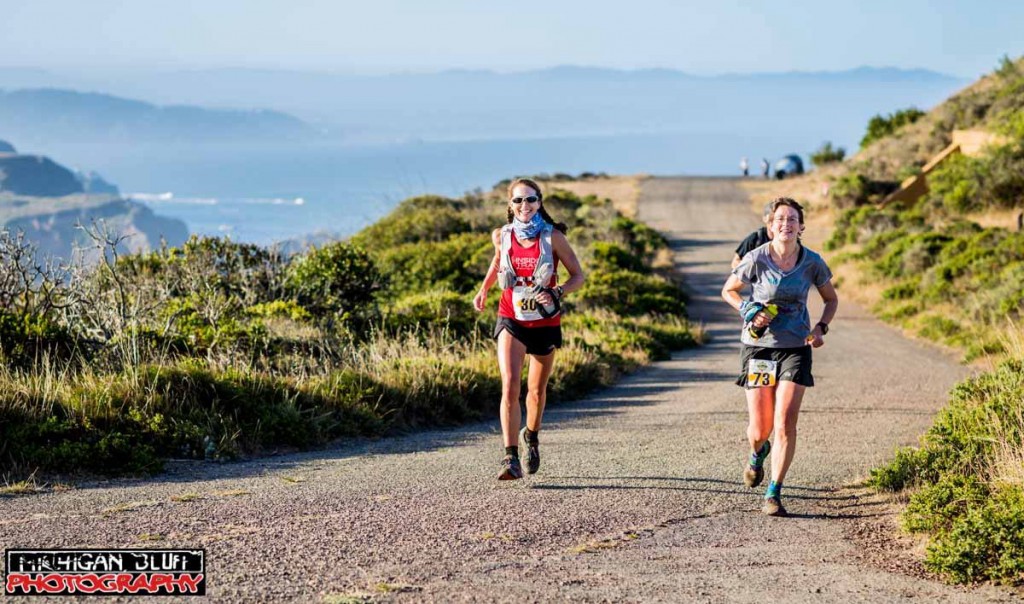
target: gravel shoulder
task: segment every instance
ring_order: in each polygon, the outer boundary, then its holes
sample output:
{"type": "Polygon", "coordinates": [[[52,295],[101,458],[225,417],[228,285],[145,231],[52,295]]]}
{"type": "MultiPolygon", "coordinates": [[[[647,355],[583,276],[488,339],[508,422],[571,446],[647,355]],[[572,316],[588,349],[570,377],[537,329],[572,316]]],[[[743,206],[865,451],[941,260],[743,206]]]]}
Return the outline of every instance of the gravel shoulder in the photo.
{"type": "Polygon", "coordinates": [[[844,300],[825,347],[814,354],[816,386],[806,397],[800,423],[799,449],[783,495],[793,518],[769,518],[758,513],[762,493],[742,486],[746,414],[742,391],[731,383],[738,370],[738,324],[718,295],[736,243],[758,224],[745,193],[730,179],[645,179],[640,194],[639,217],[669,236],[677,263],[692,290],[691,316],[704,322],[714,341],[657,364],[582,402],[549,408],[541,441],[543,464],[539,474],[511,484],[494,480],[501,451],[497,420],[383,440],[352,443],[335,449],[228,464],[177,463],[156,479],[85,484],[69,491],[1,499],[0,542],[5,547],[205,547],[208,559],[208,601],[342,601],[346,598],[398,601],[592,601],[867,602],[933,599],[952,602],[1013,601],[1013,593],[990,587],[967,589],[947,586],[886,562],[889,544],[878,537],[894,519],[888,503],[849,487],[898,445],[914,443],[966,370],[938,351],[907,340],[844,300]]]}

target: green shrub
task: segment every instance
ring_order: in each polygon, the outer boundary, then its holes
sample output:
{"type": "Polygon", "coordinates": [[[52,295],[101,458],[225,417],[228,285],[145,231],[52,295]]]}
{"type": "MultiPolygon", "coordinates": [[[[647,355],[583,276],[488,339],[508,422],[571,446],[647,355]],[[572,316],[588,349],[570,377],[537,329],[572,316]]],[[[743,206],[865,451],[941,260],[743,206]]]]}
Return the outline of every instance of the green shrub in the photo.
{"type": "Polygon", "coordinates": [[[648,262],[652,259],[655,253],[659,250],[667,247],[667,242],[661,234],[647,225],[626,217],[620,216],[612,223],[612,229],[622,237],[631,254],[648,262]]]}
{"type": "Polygon", "coordinates": [[[846,150],[842,147],[833,147],[831,141],[826,141],[814,152],[810,155],[810,159],[813,164],[818,166],[822,166],[827,164],[841,162],[845,158],[846,150]]]}
{"type": "Polygon", "coordinates": [[[880,490],[891,492],[898,492],[926,482],[932,482],[938,478],[939,472],[933,465],[932,460],[936,452],[926,447],[904,447],[896,450],[894,459],[887,464],[874,468],[870,472],[869,484],[880,490]]]}
{"type": "Polygon", "coordinates": [[[913,280],[909,280],[900,282],[882,291],[882,298],[886,300],[905,300],[915,298],[918,291],[919,283],[913,280]]]}
{"type": "Polygon", "coordinates": [[[946,159],[928,175],[929,193],[933,204],[943,207],[949,211],[959,213],[972,211],[980,208],[984,205],[981,196],[981,171],[984,167],[982,161],[960,154],[946,159]]]}
{"type": "Polygon", "coordinates": [[[949,531],[940,532],[927,548],[926,563],[929,568],[946,576],[955,582],[965,583],[989,580],[1012,585],[1024,583],[1024,500],[1024,490],[1018,485],[998,487],[988,498],[972,506],[968,506],[965,512],[956,516],[949,531]]]}
{"type": "Polygon", "coordinates": [[[401,295],[438,288],[446,288],[460,292],[473,292],[481,283],[494,254],[494,247],[488,234],[480,233],[463,233],[440,242],[429,242],[407,243],[375,252],[374,259],[381,272],[389,276],[390,295],[401,295]]]}
{"type": "Polygon", "coordinates": [[[26,368],[31,366],[44,356],[71,362],[76,352],[83,349],[68,328],[46,315],[31,314],[23,316],[0,310],[0,360],[10,367],[26,368]]]}
{"type": "Polygon", "coordinates": [[[685,296],[679,288],[663,279],[653,275],[645,275],[623,270],[616,270],[590,274],[583,286],[573,297],[573,302],[576,307],[583,310],[600,308],[609,310],[623,316],[633,316],[649,313],[685,316],[685,296]]]}
{"type": "Polygon", "coordinates": [[[947,531],[962,516],[985,500],[989,494],[988,489],[977,477],[954,474],[945,474],[935,484],[929,485],[914,493],[901,519],[905,529],[911,532],[938,532],[947,531]]]}
{"type": "Polygon", "coordinates": [[[892,278],[897,278],[913,275],[919,275],[933,263],[938,255],[953,239],[942,234],[930,232],[899,237],[887,246],[885,255],[874,263],[874,267],[883,274],[892,278]]]}
{"type": "Polygon", "coordinates": [[[593,270],[601,271],[610,270],[625,270],[640,273],[646,273],[650,272],[642,259],[633,254],[623,246],[615,243],[605,242],[594,242],[591,247],[591,251],[594,264],[593,270]]]}
{"type": "Polygon", "coordinates": [[[278,299],[281,288],[283,260],[272,251],[257,245],[234,242],[226,238],[194,235],[179,248],[169,248],[145,254],[119,257],[117,268],[133,281],[146,276],[158,278],[169,285],[170,297],[186,296],[204,288],[221,295],[238,298],[243,305],[250,305],[278,299]]]}
{"type": "Polygon", "coordinates": [[[451,425],[479,419],[485,410],[492,408],[501,397],[501,382],[496,370],[491,373],[481,371],[469,364],[437,358],[410,357],[396,360],[377,370],[380,382],[387,390],[382,399],[386,407],[383,411],[389,414],[393,426],[403,428],[422,426],[451,425]]]}
{"type": "Polygon", "coordinates": [[[408,295],[397,300],[386,310],[385,322],[389,329],[398,332],[421,330],[428,331],[447,328],[455,337],[468,337],[473,334],[477,319],[477,314],[468,295],[446,290],[435,290],[408,295]]]}
{"type": "Polygon", "coordinates": [[[913,123],[922,117],[926,115],[923,111],[913,107],[907,109],[899,110],[891,114],[885,115],[877,114],[870,119],[867,128],[866,132],[860,143],[860,147],[863,149],[875,141],[890,135],[897,131],[902,126],[913,123]]]}
{"type": "Polygon", "coordinates": [[[923,337],[940,342],[946,342],[960,334],[962,330],[959,324],[955,321],[946,317],[936,316],[927,316],[922,319],[918,333],[923,337]]]}
{"type": "Polygon", "coordinates": [[[358,325],[364,325],[377,316],[378,312],[374,294],[383,287],[384,278],[366,252],[350,244],[339,242],[312,249],[305,254],[294,259],[289,268],[286,281],[286,288],[291,297],[317,319],[338,319],[358,325]]]}
{"type": "Polygon", "coordinates": [[[269,318],[287,318],[297,322],[309,321],[312,317],[307,310],[296,302],[291,300],[278,300],[271,302],[258,304],[251,306],[246,309],[246,313],[254,317],[269,318]]]}
{"type": "Polygon", "coordinates": [[[446,240],[453,235],[470,231],[471,227],[470,223],[462,213],[457,210],[448,199],[434,197],[423,197],[408,200],[383,218],[359,232],[349,240],[352,245],[371,251],[379,251],[407,243],[415,243],[425,241],[437,242],[446,240]]]}

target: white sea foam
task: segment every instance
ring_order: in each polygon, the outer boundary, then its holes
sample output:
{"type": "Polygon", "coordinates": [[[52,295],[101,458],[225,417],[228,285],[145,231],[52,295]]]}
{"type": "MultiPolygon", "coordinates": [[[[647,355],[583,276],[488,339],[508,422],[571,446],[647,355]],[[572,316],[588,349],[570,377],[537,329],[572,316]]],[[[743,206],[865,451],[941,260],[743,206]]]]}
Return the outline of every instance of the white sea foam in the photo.
{"type": "Polygon", "coordinates": [[[173,192],[165,192],[163,193],[129,193],[127,196],[131,199],[144,202],[150,202],[169,201],[173,200],[173,192]]]}

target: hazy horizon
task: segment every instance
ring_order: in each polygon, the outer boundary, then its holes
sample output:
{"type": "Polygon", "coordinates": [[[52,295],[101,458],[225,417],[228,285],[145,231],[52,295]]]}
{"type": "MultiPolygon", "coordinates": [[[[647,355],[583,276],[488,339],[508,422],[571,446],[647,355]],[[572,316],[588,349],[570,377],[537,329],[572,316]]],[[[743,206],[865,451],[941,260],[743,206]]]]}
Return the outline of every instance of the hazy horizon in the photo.
{"type": "Polygon", "coordinates": [[[914,0],[898,3],[879,0],[839,4],[794,0],[760,3],[732,0],[709,4],[693,1],[637,0],[624,9],[620,4],[567,0],[555,4],[532,0],[506,5],[466,0],[442,0],[424,5],[402,0],[383,0],[370,4],[310,0],[300,3],[277,0],[224,0],[214,3],[185,0],[172,4],[153,2],[40,0],[6,6],[0,25],[0,66],[68,70],[111,69],[153,70],[242,68],[350,74],[432,73],[450,70],[526,71],[568,65],[623,69],[671,69],[698,75],[839,71],[865,66],[920,68],[961,77],[974,77],[992,68],[1003,54],[1024,55],[1019,23],[1024,22],[1024,4],[982,0],[914,0]]]}

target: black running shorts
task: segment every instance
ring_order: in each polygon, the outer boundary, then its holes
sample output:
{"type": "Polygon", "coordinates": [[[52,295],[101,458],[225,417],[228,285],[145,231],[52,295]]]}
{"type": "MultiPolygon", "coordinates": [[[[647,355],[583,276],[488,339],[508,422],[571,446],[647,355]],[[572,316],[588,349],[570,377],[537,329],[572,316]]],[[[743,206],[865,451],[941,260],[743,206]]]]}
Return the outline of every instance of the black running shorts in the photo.
{"type": "Polygon", "coordinates": [[[778,365],[777,381],[791,381],[797,384],[809,387],[814,387],[814,380],[811,372],[812,368],[812,349],[810,345],[794,348],[767,348],[744,345],[741,351],[741,363],[740,374],[735,383],[739,386],[746,388],[749,364],[751,359],[759,359],[775,361],[778,365]]]}
{"type": "Polygon", "coordinates": [[[502,330],[506,330],[517,340],[526,345],[526,353],[533,355],[542,356],[549,354],[562,346],[562,335],[561,326],[526,327],[510,318],[499,316],[494,331],[493,337],[496,341],[502,330]]]}

